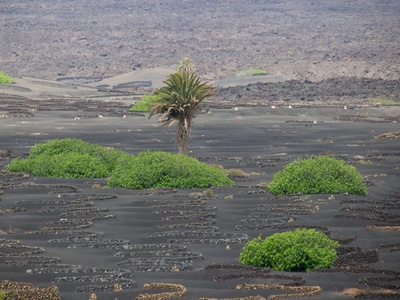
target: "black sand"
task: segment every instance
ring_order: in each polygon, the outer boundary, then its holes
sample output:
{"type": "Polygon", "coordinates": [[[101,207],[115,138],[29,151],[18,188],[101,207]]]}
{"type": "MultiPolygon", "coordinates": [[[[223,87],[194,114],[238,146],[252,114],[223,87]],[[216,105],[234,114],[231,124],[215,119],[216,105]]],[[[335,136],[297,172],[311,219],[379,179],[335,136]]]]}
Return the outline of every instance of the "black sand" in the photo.
{"type": "Polygon", "coordinates": [[[398,297],[400,274],[399,234],[400,210],[400,139],[373,140],[379,135],[400,130],[398,121],[399,109],[395,107],[304,107],[290,108],[286,106],[242,107],[226,109],[211,109],[209,113],[203,112],[195,119],[189,155],[209,164],[219,164],[226,168],[238,168],[252,175],[235,179],[236,186],[212,188],[212,195],[203,195],[204,189],[171,190],[167,189],[142,191],[104,188],[106,180],[40,178],[27,174],[9,173],[4,170],[13,157],[24,157],[35,143],[43,143],[56,138],[76,138],[136,154],[147,149],[174,152],[174,128],[154,130],[156,119],[147,120],[147,114],[129,113],[127,104],[110,102],[103,107],[99,102],[81,102],[81,109],[77,109],[79,101],[71,100],[70,111],[64,101],[44,101],[43,107],[31,100],[15,98],[22,113],[4,104],[0,123],[1,177],[0,254],[0,279],[29,282],[44,287],[58,285],[62,299],[89,299],[91,292],[96,293],[99,299],[132,299],[141,294],[145,282],[179,283],[187,288],[187,299],[212,298],[236,298],[257,295],[267,298],[271,295],[288,293],[279,289],[234,290],[238,284],[278,284],[294,286],[319,286],[324,291],[312,299],[347,299],[351,296],[338,295],[346,289],[357,288],[372,292],[383,287],[396,294],[381,291],[383,298],[398,297]],[[321,230],[341,243],[340,254],[333,268],[322,272],[291,273],[241,267],[238,258],[246,240],[294,229],[300,227],[321,230]],[[367,196],[343,195],[309,195],[275,196],[257,184],[271,180],[274,173],[297,158],[313,155],[329,155],[353,164],[366,180],[369,192],[367,196]],[[110,292],[117,281],[123,287],[123,292],[110,292]]]}

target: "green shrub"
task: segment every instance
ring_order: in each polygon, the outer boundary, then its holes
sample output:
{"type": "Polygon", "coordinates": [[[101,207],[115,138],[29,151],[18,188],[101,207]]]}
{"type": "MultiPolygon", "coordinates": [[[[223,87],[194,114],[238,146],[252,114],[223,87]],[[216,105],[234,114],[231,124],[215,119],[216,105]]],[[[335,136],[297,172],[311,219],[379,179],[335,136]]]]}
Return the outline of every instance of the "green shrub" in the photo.
{"type": "Polygon", "coordinates": [[[295,229],[297,230],[281,233],[277,233],[264,239],[260,237],[248,242],[244,247],[239,259],[242,264],[260,267],[269,267],[275,270],[297,272],[308,272],[312,269],[318,268],[319,269],[331,267],[337,256],[335,248],[339,247],[339,243],[330,239],[323,233],[314,231],[316,229],[295,229]]]}
{"type": "Polygon", "coordinates": [[[103,178],[108,176],[116,166],[119,160],[123,157],[129,156],[124,152],[107,148],[76,139],[66,139],[60,140],[56,139],[44,144],[38,144],[32,147],[29,153],[29,158],[20,160],[18,159],[13,159],[7,168],[8,171],[15,172],[28,172],[38,176],[72,178],[77,178],[81,177],[90,178],[103,178]]]}
{"type": "Polygon", "coordinates": [[[28,159],[20,161],[12,161],[8,170],[13,171],[19,170],[23,167],[26,168],[25,172],[29,172],[37,176],[48,177],[75,178],[102,178],[107,177],[110,173],[105,165],[97,158],[93,157],[88,154],[70,153],[65,153],[51,156],[41,155],[33,159],[28,159]],[[19,166],[23,166],[20,169],[19,166]]]}
{"type": "Polygon", "coordinates": [[[130,110],[135,111],[149,111],[150,109],[150,105],[158,99],[158,97],[154,95],[143,95],[143,97],[142,101],[135,103],[130,109],[130,110]]]}
{"type": "Polygon", "coordinates": [[[2,72],[0,72],[0,84],[6,84],[13,83],[14,81],[10,76],[2,72]]]}
{"type": "Polygon", "coordinates": [[[49,142],[45,144],[38,144],[32,147],[29,153],[30,157],[35,157],[41,155],[51,156],[52,155],[67,153],[89,154],[91,156],[100,160],[107,168],[110,173],[117,166],[118,160],[122,157],[128,156],[128,154],[122,151],[111,148],[104,147],[97,144],[87,142],[77,139],[71,139],[68,138],[60,140],[56,139],[49,142]]]}
{"type": "Polygon", "coordinates": [[[334,194],[347,192],[351,194],[363,195],[367,195],[367,188],[363,183],[363,179],[353,166],[347,164],[342,160],[321,156],[323,157],[313,157],[306,160],[299,159],[294,162],[287,165],[280,171],[274,174],[273,179],[268,185],[269,190],[275,194],[287,194],[299,192],[306,194],[323,194],[332,193],[334,194]]]}
{"type": "Polygon", "coordinates": [[[231,168],[231,169],[226,170],[226,174],[229,176],[234,177],[247,177],[250,175],[246,173],[243,170],[239,169],[235,169],[231,168]]]}
{"type": "Polygon", "coordinates": [[[376,99],[375,98],[373,102],[374,104],[389,105],[400,105],[400,101],[392,100],[390,100],[377,98],[376,99]]]}
{"type": "Polygon", "coordinates": [[[144,189],[165,187],[176,188],[209,187],[223,185],[234,185],[234,182],[227,177],[224,172],[200,162],[193,158],[178,154],[173,154],[162,152],[153,152],[147,151],[139,153],[137,157],[128,157],[120,161],[120,163],[113,172],[108,184],[109,187],[121,187],[135,189],[144,189]]]}
{"type": "Polygon", "coordinates": [[[241,71],[235,74],[235,77],[254,76],[259,75],[267,75],[267,71],[262,70],[250,69],[251,70],[247,70],[241,71]]]}

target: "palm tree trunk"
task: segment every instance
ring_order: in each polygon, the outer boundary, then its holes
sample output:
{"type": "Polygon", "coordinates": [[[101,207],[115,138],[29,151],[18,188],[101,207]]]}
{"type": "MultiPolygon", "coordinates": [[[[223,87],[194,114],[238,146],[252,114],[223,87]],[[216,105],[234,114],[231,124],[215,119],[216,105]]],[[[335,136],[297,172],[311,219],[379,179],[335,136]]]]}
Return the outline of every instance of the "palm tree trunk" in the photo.
{"type": "Polygon", "coordinates": [[[190,131],[191,121],[186,120],[178,124],[177,127],[176,144],[178,147],[179,153],[187,156],[188,154],[188,148],[190,137],[190,131]]]}

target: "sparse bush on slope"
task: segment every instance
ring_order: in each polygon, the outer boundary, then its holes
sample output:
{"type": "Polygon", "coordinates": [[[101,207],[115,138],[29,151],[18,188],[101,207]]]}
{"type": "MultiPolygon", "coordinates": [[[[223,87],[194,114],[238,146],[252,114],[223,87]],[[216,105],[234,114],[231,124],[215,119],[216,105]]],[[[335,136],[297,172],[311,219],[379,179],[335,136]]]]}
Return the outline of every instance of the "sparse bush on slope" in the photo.
{"type": "Polygon", "coordinates": [[[239,72],[235,74],[235,77],[255,76],[260,75],[267,75],[267,71],[254,69],[250,69],[250,70],[239,71],[239,72]]]}
{"type": "Polygon", "coordinates": [[[367,189],[359,172],[352,166],[347,164],[342,160],[322,156],[320,157],[313,157],[305,160],[299,159],[294,162],[287,165],[280,171],[274,174],[273,179],[268,185],[270,191],[275,194],[289,194],[298,192],[306,194],[324,194],[331,193],[335,194],[347,192],[351,194],[363,195],[367,195],[367,189]]]}
{"type": "Polygon", "coordinates": [[[14,82],[14,80],[8,75],[2,72],[0,72],[0,84],[9,84],[14,82]]]}

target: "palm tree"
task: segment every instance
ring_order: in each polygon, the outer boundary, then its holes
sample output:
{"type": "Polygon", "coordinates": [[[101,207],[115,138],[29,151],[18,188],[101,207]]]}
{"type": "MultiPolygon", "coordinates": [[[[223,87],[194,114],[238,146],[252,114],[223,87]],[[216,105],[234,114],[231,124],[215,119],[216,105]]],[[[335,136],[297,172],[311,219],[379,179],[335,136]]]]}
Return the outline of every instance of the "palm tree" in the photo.
{"type": "Polygon", "coordinates": [[[167,85],[159,89],[154,94],[158,99],[151,105],[150,110],[149,118],[156,114],[160,114],[160,127],[167,125],[177,124],[177,132],[175,140],[175,145],[177,145],[180,153],[184,155],[188,155],[188,147],[190,136],[190,130],[193,120],[199,109],[199,104],[204,100],[208,98],[212,95],[212,86],[206,82],[200,80],[199,76],[189,71],[179,71],[176,73],[170,74],[164,82],[167,85]]]}
{"type": "Polygon", "coordinates": [[[193,63],[189,56],[185,56],[184,58],[180,60],[178,70],[181,71],[190,71],[191,73],[192,69],[193,63]]]}

